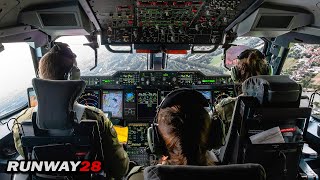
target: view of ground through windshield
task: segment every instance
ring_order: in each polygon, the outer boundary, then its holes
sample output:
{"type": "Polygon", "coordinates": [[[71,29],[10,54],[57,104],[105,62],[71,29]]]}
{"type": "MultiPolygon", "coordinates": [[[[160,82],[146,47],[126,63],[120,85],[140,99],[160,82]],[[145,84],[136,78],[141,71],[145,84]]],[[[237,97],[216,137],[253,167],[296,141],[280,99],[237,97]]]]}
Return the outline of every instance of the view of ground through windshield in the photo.
{"type": "MultiPolygon", "coordinates": [[[[292,45],[283,68],[282,70],[282,74],[289,75],[291,79],[295,80],[301,84],[303,88],[303,95],[310,97],[315,90],[320,89],[320,45],[316,45],[300,44],[297,43],[292,45]]],[[[313,114],[320,114],[320,98],[317,94],[314,99],[313,110],[313,114]]]]}
{"type": "MultiPolygon", "coordinates": [[[[81,70],[82,75],[86,76],[103,75],[113,75],[116,71],[125,70],[147,70],[147,54],[121,54],[117,53],[117,54],[109,52],[103,45],[98,50],[98,66],[90,72],[90,70],[94,65],[94,51],[88,47],[81,45],[87,42],[84,37],[61,37],[56,41],[64,42],[69,44],[71,48],[77,56],[78,65],[81,70]]],[[[185,55],[168,55],[167,66],[166,70],[180,71],[187,70],[198,70],[207,75],[211,75],[228,74],[228,70],[224,68],[224,65],[222,59],[223,53],[223,49],[219,47],[216,51],[210,53],[192,54],[189,53],[185,55]]],[[[248,38],[238,38],[237,42],[250,47],[254,48],[263,49],[263,41],[259,38],[246,37],[248,38]]],[[[213,47],[200,47],[196,50],[200,50],[209,49],[213,47]]]]}
{"type": "MultiPolygon", "coordinates": [[[[57,40],[69,44],[71,48],[77,56],[78,65],[81,70],[82,76],[105,75],[113,75],[116,71],[127,70],[147,70],[147,54],[117,54],[107,51],[105,47],[101,46],[98,51],[98,66],[90,71],[90,70],[94,65],[94,52],[89,46],[84,46],[82,45],[88,41],[83,37],[63,37],[57,40]]],[[[320,79],[320,45],[293,44],[283,69],[282,74],[288,75],[297,82],[301,83],[304,89],[304,94],[310,96],[315,89],[319,89],[320,79]]],[[[186,70],[198,70],[207,75],[229,74],[228,70],[224,68],[222,59],[223,53],[223,48],[219,48],[215,51],[210,53],[178,55],[168,55],[167,70],[179,71],[186,70]]],[[[30,53],[20,50],[26,54],[19,54],[19,57],[24,57],[24,60],[29,62],[27,73],[23,77],[17,77],[16,82],[24,82],[22,83],[15,83],[11,85],[9,89],[1,90],[0,99],[2,102],[0,105],[0,116],[4,115],[9,112],[27,103],[27,94],[26,90],[28,86],[31,86],[31,80],[34,76],[34,73],[30,53]],[[27,56],[29,58],[25,60],[27,56]]],[[[263,41],[257,38],[244,37],[246,38],[238,38],[236,43],[259,49],[263,49],[263,41]]],[[[314,113],[320,113],[319,102],[320,97],[316,95],[314,106],[314,113]]],[[[3,52],[0,54],[5,55],[6,56],[2,59],[11,58],[14,63],[15,59],[3,52]]],[[[22,73],[27,70],[24,66],[14,68],[20,68],[22,73]]],[[[3,67],[13,68],[13,65],[11,66],[0,64],[3,67]]],[[[5,80],[6,75],[0,77],[5,80]]],[[[8,47],[5,51],[10,51],[8,47]]],[[[13,50],[17,53],[17,48],[13,50]]],[[[204,49],[202,46],[200,50],[204,49]]],[[[7,61],[0,62],[3,63],[7,61]]]]}

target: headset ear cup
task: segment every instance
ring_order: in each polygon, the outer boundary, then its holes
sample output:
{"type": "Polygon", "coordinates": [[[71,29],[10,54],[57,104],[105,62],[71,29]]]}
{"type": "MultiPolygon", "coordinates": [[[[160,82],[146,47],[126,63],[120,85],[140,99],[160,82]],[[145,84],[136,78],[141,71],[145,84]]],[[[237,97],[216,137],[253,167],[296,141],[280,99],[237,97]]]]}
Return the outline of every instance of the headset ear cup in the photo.
{"type": "Polygon", "coordinates": [[[150,149],[151,153],[155,153],[155,152],[154,137],[155,139],[153,125],[150,125],[152,126],[148,128],[147,133],[147,139],[148,145],[150,149]]]}
{"type": "Polygon", "coordinates": [[[67,80],[79,80],[80,78],[80,70],[77,66],[73,66],[70,70],[68,74],[68,76],[67,80]]]}
{"type": "Polygon", "coordinates": [[[167,152],[166,147],[162,138],[159,133],[158,128],[156,124],[152,124],[152,133],[150,128],[150,134],[149,134],[151,142],[149,145],[151,152],[159,156],[163,155],[167,155],[167,152]],[[153,148],[153,152],[152,150],[153,148]]]}
{"type": "Polygon", "coordinates": [[[268,67],[268,75],[273,75],[273,66],[269,64],[268,67]]]}
{"type": "Polygon", "coordinates": [[[239,75],[238,76],[238,71],[236,67],[232,67],[231,70],[231,77],[233,81],[238,81],[239,75]]]}

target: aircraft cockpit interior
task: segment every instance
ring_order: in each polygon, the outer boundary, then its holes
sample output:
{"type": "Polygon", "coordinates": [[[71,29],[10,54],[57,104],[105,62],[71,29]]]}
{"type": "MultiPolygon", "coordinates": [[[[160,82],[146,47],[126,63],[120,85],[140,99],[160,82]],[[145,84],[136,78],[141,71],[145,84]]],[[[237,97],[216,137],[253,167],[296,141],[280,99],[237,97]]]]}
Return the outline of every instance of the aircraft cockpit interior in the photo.
{"type": "MultiPolygon", "coordinates": [[[[250,130],[245,136],[243,128],[251,127],[248,121],[260,117],[273,121],[278,118],[304,119],[301,129],[296,124],[284,127],[280,126],[279,132],[286,138],[300,130],[304,133],[295,149],[281,149],[282,145],[273,145],[270,151],[278,153],[280,159],[284,159],[284,165],[277,165],[283,173],[274,175],[268,167],[264,167],[265,179],[288,179],[294,176],[300,180],[319,179],[320,171],[320,0],[301,1],[297,0],[118,0],[1,0],[0,5],[0,96],[0,108],[0,179],[19,179],[14,172],[8,172],[8,162],[23,162],[16,147],[13,126],[22,124],[16,120],[31,108],[45,107],[50,101],[38,101],[37,93],[41,91],[35,85],[34,79],[42,79],[39,69],[39,61],[54,47],[62,43],[67,43],[75,56],[76,62],[72,65],[77,67],[81,73],[80,79],[85,85],[78,97],[73,94],[77,103],[99,109],[113,124],[112,129],[116,132],[118,141],[123,147],[132,163],[137,166],[148,167],[158,165],[160,157],[150,151],[150,139],[148,130],[153,124],[160,104],[170,92],[182,88],[194,89],[201,93],[216,114],[215,107],[224,98],[234,99],[235,104],[230,127],[225,134],[225,141],[221,148],[210,151],[217,157],[215,164],[219,166],[234,164],[256,163],[245,158],[245,150],[242,155],[231,142],[236,142],[234,132],[237,131],[239,147],[245,148],[250,147],[241,139],[249,134],[254,135],[268,130],[261,126],[259,131],[250,130]],[[256,80],[259,84],[252,85],[250,95],[242,97],[245,88],[237,80],[234,74],[242,74],[234,70],[241,58],[242,52],[254,49],[260,51],[268,66],[268,77],[261,77],[256,80]],[[296,159],[289,165],[288,159],[296,159]],[[288,101],[294,99],[293,107],[288,101]],[[263,110],[267,107],[275,111],[263,110]],[[236,154],[238,159],[232,159],[236,154]],[[295,154],[292,158],[290,153],[295,154]]],[[[28,151],[44,142],[34,143],[37,138],[23,141],[33,145],[23,150],[28,151]]],[[[34,127],[38,121],[36,114],[30,118],[29,125],[34,127]]],[[[81,139],[83,135],[75,141],[85,144],[87,138],[81,139]]],[[[96,129],[94,122],[88,129],[96,129]]],[[[30,157],[35,159],[36,155],[29,153],[30,157]]],[[[59,80],[49,79],[53,84],[59,80]]],[[[73,102],[64,105],[70,108],[73,102]]],[[[47,86],[47,91],[55,91],[47,86]]],[[[34,131],[34,136],[41,136],[34,131]]],[[[286,148],[294,145],[289,143],[286,148]]],[[[94,137],[98,135],[88,133],[94,137]]]]}
{"type": "MultiPolygon", "coordinates": [[[[210,103],[214,104],[221,95],[235,97],[234,84],[229,76],[206,76],[202,73],[198,71],[183,71],[179,72],[161,71],[131,71],[119,71],[112,76],[83,76],[80,78],[86,82],[86,88],[77,101],[81,104],[95,107],[100,109],[110,118],[114,125],[124,126],[128,127],[125,143],[127,144],[127,151],[130,158],[139,164],[150,165],[150,161],[149,156],[146,150],[148,146],[147,141],[147,129],[153,121],[156,114],[156,110],[159,103],[163,100],[165,96],[177,87],[184,87],[196,89],[204,95],[210,103]]],[[[33,106],[37,105],[37,100],[33,88],[28,88],[29,100],[29,105],[33,106]]]]}

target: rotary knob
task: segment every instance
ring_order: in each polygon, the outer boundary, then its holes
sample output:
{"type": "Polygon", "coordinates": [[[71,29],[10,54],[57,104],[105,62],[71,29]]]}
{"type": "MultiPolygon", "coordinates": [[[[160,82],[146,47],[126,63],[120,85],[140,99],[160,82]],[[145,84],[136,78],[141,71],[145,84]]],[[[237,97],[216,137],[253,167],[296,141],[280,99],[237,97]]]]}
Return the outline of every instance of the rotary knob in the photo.
{"type": "Polygon", "coordinates": [[[172,80],[174,82],[176,82],[177,78],[176,80],[176,77],[173,77],[172,80]]]}

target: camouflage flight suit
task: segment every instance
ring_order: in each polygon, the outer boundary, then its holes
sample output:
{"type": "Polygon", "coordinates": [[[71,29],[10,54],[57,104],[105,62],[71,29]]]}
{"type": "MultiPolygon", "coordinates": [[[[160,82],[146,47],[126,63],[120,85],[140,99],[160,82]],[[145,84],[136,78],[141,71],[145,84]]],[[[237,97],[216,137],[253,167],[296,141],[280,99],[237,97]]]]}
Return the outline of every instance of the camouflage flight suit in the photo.
{"type": "MultiPolygon", "coordinates": [[[[129,168],[129,159],[127,154],[124,150],[121,144],[119,143],[116,132],[111,121],[107,118],[101,110],[94,107],[86,106],[83,114],[81,119],[90,119],[94,120],[103,121],[103,127],[101,131],[102,137],[102,142],[104,153],[105,162],[106,170],[112,177],[117,178],[123,177],[127,172],[129,168]]],[[[21,144],[21,140],[19,134],[19,125],[13,125],[13,135],[16,148],[20,155],[24,157],[23,150],[21,144]]],[[[18,115],[17,120],[20,123],[25,120],[31,119],[33,110],[35,108],[30,108],[23,111],[18,115]]]]}
{"type": "Polygon", "coordinates": [[[231,122],[234,109],[236,98],[229,97],[221,100],[215,107],[215,109],[218,115],[221,119],[224,125],[224,131],[227,135],[229,128],[231,122]]]}

